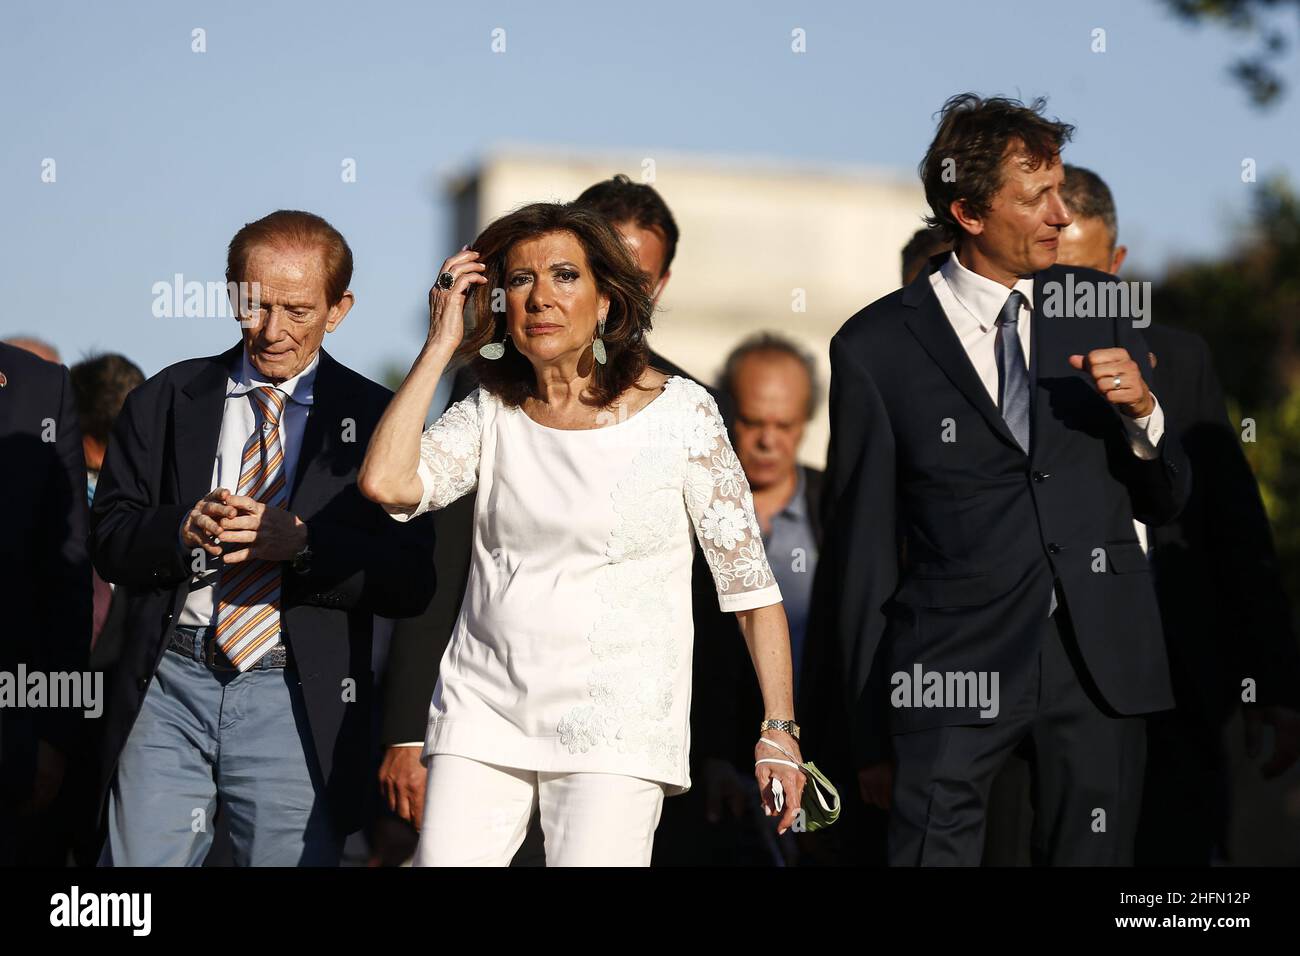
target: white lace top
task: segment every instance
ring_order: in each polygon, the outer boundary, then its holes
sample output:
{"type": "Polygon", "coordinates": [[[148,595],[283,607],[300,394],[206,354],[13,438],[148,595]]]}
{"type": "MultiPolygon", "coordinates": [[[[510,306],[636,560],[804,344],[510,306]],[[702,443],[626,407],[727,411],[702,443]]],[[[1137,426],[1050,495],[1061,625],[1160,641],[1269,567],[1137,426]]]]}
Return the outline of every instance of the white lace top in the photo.
{"type": "Polygon", "coordinates": [[[552,772],[615,772],[662,782],[670,796],[690,789],[688,766],[692,652],[691,569],[697,536],[712,570],[721,610],[732,612],[779,603],[782,597],[767,562],[748,484],[711,395],[694,381],[669,377],[663,392],[631,417],[589,430],[560,430],[541,425],[481,389],[451,407],[422,435],[419,470],[424,492],[419,506],[398,521],[448,504],[477,487],[471,567],[461,610],[444,657],[431,705],[424,754],[451,753],[511,767],[552,772]]]}

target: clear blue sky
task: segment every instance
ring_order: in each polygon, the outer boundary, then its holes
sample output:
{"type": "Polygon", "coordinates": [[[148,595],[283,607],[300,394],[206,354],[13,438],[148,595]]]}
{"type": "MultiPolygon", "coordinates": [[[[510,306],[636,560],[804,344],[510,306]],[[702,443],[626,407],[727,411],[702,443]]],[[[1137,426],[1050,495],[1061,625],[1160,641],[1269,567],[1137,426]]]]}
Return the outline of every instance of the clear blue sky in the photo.
{"type": "MultiPolygon", "coordinates": [[[[151,285],[178,272],[201,281],[221,279],[225,245],[238,226],[277,207],[300,207],[323,214],[344,232],[355,250],[357,307],[327,345],[336,356],[371,376],[392,360],[409,361],[421,335],[418,316],[437,263],[451,251],[440,179],[499,142],[613,149],[705,151],[711,154],[881,166],[911,174],[933,131],[933,113],[950,93],[966,90],[1050,96],[1049,111],[1079,126],[1066,158],[1100,171],[1114,188],[1136,268],[1155,271],[1177,258],[1213,255],[1230,241],[1232,224],[1247,215],[1252,188],[1239,181],[1242,157],[1257,159],[1260,180],[1281,172],[1300,185],[1300,88],[1273,111],[1254,110],[1225,70],[1250,44],[1220,28],[1188,28],[1155,0],[1113,0],[1083,4],[1035,2],[817,3],[438,3],[66,2],[6,0],[0,13],[0,85],[2,89],[0,336],[30,330],[53,340],[70,363],[90,349],[125,351],[151,374],[174,360],[220,350],[234,341],[234,325],[218,320],[153,318],[151,285]],[[358,182],[342,183],[339,164],[348,156],[358,161],[358,182]],[[807,53],[790,53],[790,30],[807,31],[807,53]],[[1106,29],[1107,53],[1091,53],[1091,30],[1106,29]],[[207,53],[190,52],[194,27],[206,29],[207,53]],[[57,161],[57,183],[41,183],[43,159],[57,161]],[[491,31],[506,30],[506,53],[491,52],[491,31]]],[[[1295,54],[1283,66],[1293,87],[1300,87],[1295,54]]]]}

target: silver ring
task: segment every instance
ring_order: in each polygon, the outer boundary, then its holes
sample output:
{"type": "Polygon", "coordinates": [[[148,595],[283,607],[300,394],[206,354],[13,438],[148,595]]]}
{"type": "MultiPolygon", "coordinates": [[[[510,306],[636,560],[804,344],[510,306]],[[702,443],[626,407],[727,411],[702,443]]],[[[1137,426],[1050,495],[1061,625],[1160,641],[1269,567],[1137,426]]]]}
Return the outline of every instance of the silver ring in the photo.
{"type": "Polygon", "coordinates": [[[1122,384],[1122,380],[1120,375],[1116,375],[1113,379],[1113,388],[1116,389],[1120,388],[1122,384]]]}
{"type": "Polygon", "coordinates": [[[450,290],[453,286],[455,282],[455,276],[450,272],[442,272],[438,278],[437,282],[437,286],[444,290],[450,290]]]}

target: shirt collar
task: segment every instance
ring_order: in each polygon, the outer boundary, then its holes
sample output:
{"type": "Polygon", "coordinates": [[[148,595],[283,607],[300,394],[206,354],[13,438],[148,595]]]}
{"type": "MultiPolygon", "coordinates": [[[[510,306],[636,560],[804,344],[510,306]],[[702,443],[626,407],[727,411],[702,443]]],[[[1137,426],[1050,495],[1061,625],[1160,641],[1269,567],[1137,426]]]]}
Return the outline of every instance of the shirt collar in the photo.
{"type": "Polygon", "coordinates": [[[805,480],[805,469],[800,465],[796,465],[797,481],[796,488],[791,498],[778,514],[787,515],[797,520],[803,520],[806,515],[805,480]]]}
{"type": "Polygon", "coordinates": [[[954,251],[941,265],[939,271],[958,301],[969,315],[978,323],[982,332],[986,332],[995,326],[998,317],[1012,289],[1024,295],[1029,308],[1033,309],[1033,277],[1022,278],[1010,289],[998,282],[976,273],[961,264],[954,251]]]}
{"type": "Polygon", "coordinates": [[[239,361],[231,378],[227,395],[241,395],[257,387],[264,386],[273,386],[297,403],[303,405],[312,405],[314,400],[314,382],[318,367],[320,354],[318,350],[306,367],[295,376],[279,384],[271,383],[262,378],[249,361],[246,349],[241,349],[239,361]]]}

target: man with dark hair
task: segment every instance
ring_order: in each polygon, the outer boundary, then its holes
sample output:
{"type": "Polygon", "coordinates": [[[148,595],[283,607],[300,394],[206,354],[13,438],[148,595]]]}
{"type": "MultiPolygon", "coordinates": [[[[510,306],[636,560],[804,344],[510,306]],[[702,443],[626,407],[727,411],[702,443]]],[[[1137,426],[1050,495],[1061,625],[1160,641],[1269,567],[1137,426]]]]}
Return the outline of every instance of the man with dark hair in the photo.
{"type": "MultiPolygon", "coordinates": [[[[1154,322],[1143,332],[1155,356],[1155,376],[1164,406],[1179,423],[1193,476],[1190,499],[1176,522],[1146,531],[1178,707],[1147,719],[1148,757],[1136,852],[1138,865],[1204,866],[1227,853],[1229,768],[1221,734],[1232,715],[1240,706],[1251,750],[1266,723],[1275,730],[1273,753],[1260,772],[1271,779],[1295,764],[1300,746],[1300,658],[1289,602],[1281,583],[1270,527],[1251,468],[1231,424],[1208,344],[1196,333],[1154,322]],[[1253,680],[1257,695],[1243,706],[1242,681],[1253,680]]],[[[1117,274],[1128,250],[1119,244],[1115,203],[1103,179],[1087,169],[1066,165],[1063,194],[1074,220],[1061,234],[1060,262],[1117,274]]]]}
{"type": "Polygon", "coordinates": [[[113,425],[129,393],[145,381],[145,377],[139,367],[122,355],[110,353],[88,357],[71,368],[70,374],[81,430],[87,470],[89,474],[89,494],[92,499],[113,425]]]}
{"type": "MultiPolygon", "coordinates": [[[[639,264],[656,306],[668,284],[680,234],[672,213],[660,194],[651,185],[632,182],[624,173],[588,187],[573,203],[577,206],[588,208],[601,214],[615,227],[639,264]]],[[[650,349],[650,364],[668,374],[699,381],[661,354],[650,349]]],[[[730,395],[704,385],[719,406],[724,422],[731,424],[733,411],[730,395]]]]}
{"type": "Polygon", "coordinates": [[[625,174],[618,174],[611,178],[590,186],[574,200],[575,205],[592,209],[616,226],[640,263],[656,304],[668,281],[679,238],[679,230],[669,208],[660,195],[651,185],[632,182],[625,174]]]}
{"type": "MultiPolygon", "coordinates": [[[[1055,264],[1060,231],[1071,222],[1061,197],[1060,151],[1073,129],[1042,115],[1043,104],[963,94],[948,100],[921,170],[934,224],[946,229],[956,246],[909,285],[855,314],[831,340],[831,440],[822,513],[825,532],[814,606],[831,611],[852,713],[865,712],[858,766],[889,759],[879,731],[888,722],[895,763],[888,853],[893,864],[978,864],[983,850],[986,801],[994,774],[1022,739],[1034,742],[1037,810],[1046,824],[1043,851],[1052,864],[1129,863],[1139,803],[1144,714],[1173,705],[1150,572],[1131,523],[1135,514],[1152,525],[1171,521],[1187,499],[1187,464],[1150,386],[1146,344],[1129,322],[1048,314],[1049,297],[1068,272],[1055,264]]],[[[1107,278],[1090,270],[1073,270],[1075,285],[1107,278]]]]}
{"type": "MultiPolygon", "coordinates": [[[[924,218],[928,226],[939,229],[955,246],[967,239],[967,221],[987,218],[1014,170],[1037,174],[1044,166],[1052,170],[1060,150],[1072,136],[1074,127],[1042,116],[1047,101],[1041,97],[1027,106],[1017,100],[1001,97],[982,98],[970,92],[951,96],[942,109],[939,127],[918,169],[932,214],[924,218]],[[1007,167],[1007,150],[1013,144],[1017,152],[1011,171],[1007,167]]],[[[1049,254],[1030,245],[1047,241],[998,218],[990,218],[981,231],[991,230],[999,234],[992,238],[1013,239],[1022,247],[1005,253],[1027,262],[1047,260],[1049,254]]],[[[1042,202],[1051,190],[1045,179],[1036,183],[1031,197],[1042,202]]],[[[966,242],[968,254],[974,252],[973,243],[966,242]]]]}
{"type": "Polygon", "coordinates": [[[360,494],[355,481],[369,438],[391,395],[336,361],[320,345],[351,310],[351,253],[341,235],[321,217],[298,211],[279,211],[242,228],[230,244],[226,277],[236,284],[242,341],[221,355],[182,361],[131,391],[113,429],[92,509],[92,550],[96,568],[126,599],[126,638],[105,716],[101,802],[107,806],[108,837],[102,862],[115,865],[200,865],[211,847],[218,804],[228,823],[234,861],[241,865],[335,865],[346,834],[358,829],[369,778],[372,615],[400,616],[421,611],[433,591],[432,528],[423,520],[400,525],[360,494]]]}

